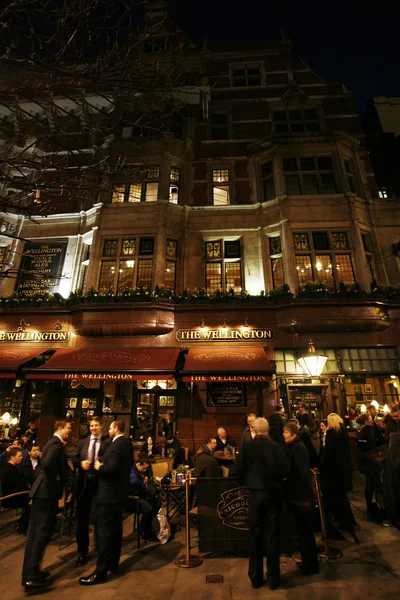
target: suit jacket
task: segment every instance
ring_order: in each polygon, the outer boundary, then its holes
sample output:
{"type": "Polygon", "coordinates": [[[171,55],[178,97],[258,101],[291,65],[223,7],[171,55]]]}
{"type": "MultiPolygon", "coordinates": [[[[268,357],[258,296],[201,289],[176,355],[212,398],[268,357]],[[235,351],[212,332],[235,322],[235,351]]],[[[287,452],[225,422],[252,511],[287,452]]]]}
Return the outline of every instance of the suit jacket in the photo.
{"type": "MultiPolygon", "coordinates": [[[[0,478],[2,486],[2,496],[5,496],[27,490],[27,486],[17,466],[8,462],[3,464],[0,470],[0,478]]],[[[18,507],[28,503],[28,499],[26,495],[19,497],[11,498],[2,502],[3,506],[6,508],[18,507]]]]}
{"type": "Polygon", "coordinates": [[[39,458],[36,460],[38,461],[35,470],[33,468],[31,460],[29,456],[22,460],[18,468],[25,481],[27,485],[31,486],[33,482],[34,478],[34,474],[40,466],[42,460],[39,458]]]}
{"type": "MultiPolygon", "coordinates": [[[[72,457],[73,466],[78,472],[77,482],[75,492],[78,497],[82,497],[87,491],[91,495],[95,495],[97,490],[98,482],[98,473],[93,469],[83,470],[81,466],[81,462],[89,459],[90,436],[89,436],[79,441],[75,452],[72,457]]],[[[111,442],[111,438],[108,436],[101,436],[101,441],[98,453],[98,458],[101,459],[105,452],[108,446],[111,442]]]]}
{"type": "Polygon", "coordinates": [[[225,445],[219,436],[216,437],[217,446],[216,447],[216,451],[222,451],[224,450],[226,446],[230,446],[234,447],[235,445],[235,443],[232,437],[228,435],[226,437],[226,441],[225,445]]]}
{"type": "Polygon", "coordinates": [[[121,436],[110,443],[107,447],[102,458],[102,465],[98,471],[99,480],[96,498],[98,503],[103,504],[120,503],[124,501],[129,494],[130,488],[130,474],[133,463],[133,449],[130,440],[121,436]]]}
{"type": "Polygon", "coordinates": [[[235,462],[233,470],[233,474],[238,477],[247,489],[269,492],[275,491],[281,488],[285,478],[288,474],[289,470],[288,462],[283,449],[276,443],[266,436],[256,436],[254,439],[242,445],[238,458],[235,462]]]}
{"type": "Polygon", "coordinates": [[[202,453],[197,455],[194,469],[193,474],[196,477],[208,477],[206,478],[215,477],[221,477],[221,470],[216,459],[208,453],[202,453]]]}
{"type": "Polygon", "coordinates": [[[249,428],[246,428],[243,432],[241,438],[241,445],[245,444],[253,439],[251,432],[249,428]]]}
{"type": "Polygon", "coordinates": [[[53,435],[44,447],[42,454],[40,468],[35,470],[35,479],[32,485],[29,495],[30,498],[45,499],[58,499],[62,497],[63,490],[69,476],[70,471],[62,442],[57,435],[53,435]]]}
{"type": "Polygon", "coordinates": [[[284,484],[284,495],[287,501],[287,506],[292,512],[299,513],[305,513],[313,511],[315,506],[314,497],[310,473],[310,464],[308,452],[300,437],[299,437],[285,447],[286,453],[289,463],[290,470],[284,484]]]}

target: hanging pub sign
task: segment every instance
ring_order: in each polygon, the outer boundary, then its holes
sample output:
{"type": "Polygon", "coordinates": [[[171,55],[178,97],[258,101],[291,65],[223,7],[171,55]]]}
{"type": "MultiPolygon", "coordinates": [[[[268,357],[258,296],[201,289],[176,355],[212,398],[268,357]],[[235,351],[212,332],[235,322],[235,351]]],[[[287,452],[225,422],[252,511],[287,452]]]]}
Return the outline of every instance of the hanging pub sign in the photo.
{"type": "Polygon", "coordinates": [[[256,329],[246,328],[240,329],[223,328],[219,329],[189,329],[187,330],[181,329],[176,332],[176,339],[179,341],[231,341],[240,341],[273,340],[275,337],[275,332],[271,329],[256,329]]]}
{"type": "Polygon", "coordinates": [[[208,406],[219,407],[237,407],[246,406],[245,397],[243,386],[241,383],[211,383],[208,396],[208,406]]]}
{"type": "Polygon", "coordinates": [[[15,342],[65,342],[69,341],[71,335],[69,331],[56,330],[52,331],[39,331],[35,330],[31,331],[22,331],[0,332],[0,343],[15,342]]]}
{"type": "Polygon", "coordinates": [[[19,272],[19,276],[16,291],[17,293],[29,295],[38,294],[53,293],[57,291],[60,281],[66,252],[67,242],[44,242],[42,243],[30,243],[26,244],[24,250],[19,272]]]}

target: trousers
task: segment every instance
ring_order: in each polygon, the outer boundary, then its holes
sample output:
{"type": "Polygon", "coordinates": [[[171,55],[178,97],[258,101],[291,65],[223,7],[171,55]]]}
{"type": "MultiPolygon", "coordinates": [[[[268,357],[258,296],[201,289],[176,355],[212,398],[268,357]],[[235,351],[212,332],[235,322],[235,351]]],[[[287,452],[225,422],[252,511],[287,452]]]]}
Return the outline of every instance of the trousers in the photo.
{"type": "Polygon", "coordinates": [[[40,570],[40,566],[44,553],[52,535],[55,527],[58,509],[58,499],[40,499],[33,498],[32,502],[30,519],[26,544],[22,572],[22,578],[29,580],[38,578],[40,570]]]}
{"type": "Polygon", "coordinates": [[[263,580],[263,558],[265,553],[267,558],[267,573],[269,581],[277,581],[280,576],[280,560],[279,533],[280,507],[277,496],[266,491],[250,490],[248,504],[250,533],[249,546],[249,565],[248,574],[252,583],[260,584],[263,580]]]}
{"type": "Polygon", "coordinates": [[[122,513],[122,503],[111,503],[109,504],[98,504],[96,508],[95,521],[96,532],[98,544],[98,559],[96,565],[96,573],[101,574],[107,574],[107,571],[112,571],[117,570],[119,563],[121,551],[123,526],[122,513]]]}
{"type": "Polygon", "coordinates": [[[299,546],[303,567],[303,571],[307,572],[308,571],[312,572],[318,569],[319,562],[315,538],[314,531],[314,512],[309,512],[307,513],[294,513],[294,517],[298,536],[299,546]]]}

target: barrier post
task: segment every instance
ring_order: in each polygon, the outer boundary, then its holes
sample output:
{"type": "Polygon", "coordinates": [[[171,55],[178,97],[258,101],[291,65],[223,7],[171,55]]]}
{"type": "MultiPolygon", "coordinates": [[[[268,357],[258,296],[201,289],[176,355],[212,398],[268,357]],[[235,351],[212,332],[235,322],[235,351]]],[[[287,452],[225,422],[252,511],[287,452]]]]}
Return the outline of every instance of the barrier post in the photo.
{"type": "Polygon", "coordinates": [[[190,525],[189,521],[190,505],[190,481],[187,473],[186,475],[185,485],[186,503],[185,519],[186,529],[186,540],[185,555],[179,557],[175,560],[175,564],[180,567],[187,568],[191,568],[196,567],[202,564],[202,559],[198,556],[190,556],[190,525]]]}
{"type": "Polygon", "coordinates": [[[330,560],[339,558],[343,556],[342,550],[332,547],[328,547],[327,538],[327,534],[324,509],[318,471],[317,467],[312,469],[317,494],[319,510],[323,537],[324,548],[322,552],[319,552],[319,555],[323,558],[330,560]]]}

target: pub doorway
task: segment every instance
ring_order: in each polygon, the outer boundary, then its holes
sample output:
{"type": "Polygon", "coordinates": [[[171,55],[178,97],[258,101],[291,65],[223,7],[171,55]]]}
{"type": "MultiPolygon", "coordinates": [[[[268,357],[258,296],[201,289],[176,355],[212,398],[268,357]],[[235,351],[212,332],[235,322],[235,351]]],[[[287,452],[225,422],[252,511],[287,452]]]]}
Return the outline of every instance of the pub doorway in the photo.
{"type": "Polygon", "coordinates": [[[72,440],[78,440],[87,436],[89,432],[89,425],[90,417],[97,415],[101,415],[103,400],[103,385],[96,388],[88,388],[79,383],[76,387],[68,389],[64,404],[64,408],[65,412],[64,416],[71,421],[72,427],[72,440]]]}
{"type": "Polygon", "coordinates": [[[289,418],[295,418],[297,410],[296,406],[298,402],[302,402],[305,404],[307,411],[314,415],[317,420],[325,419],[329,413],[333,411],[332,401],[332,397],[329,384],[311,385],[313,384],[296,384],[287,384],[288,414],[289,418]]]}

